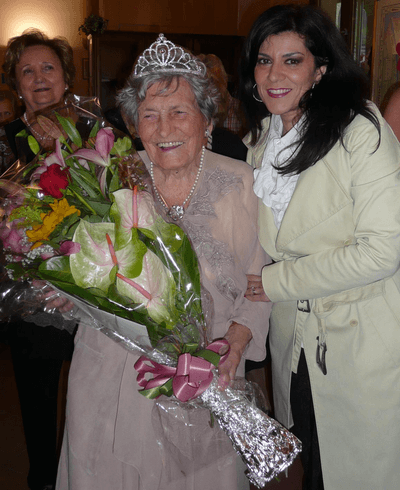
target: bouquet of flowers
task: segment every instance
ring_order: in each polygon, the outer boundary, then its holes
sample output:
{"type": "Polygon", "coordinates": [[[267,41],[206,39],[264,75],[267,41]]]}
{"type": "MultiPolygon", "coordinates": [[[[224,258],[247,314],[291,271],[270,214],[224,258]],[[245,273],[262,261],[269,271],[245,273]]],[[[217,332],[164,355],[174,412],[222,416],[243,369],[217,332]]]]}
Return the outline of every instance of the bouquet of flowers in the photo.
{"type": "MultiPolygon", "coordinates": [[[[18,161],[0,181],[0,189],[3,193],[0,232],[9,277],[14,281],[40,279],[71,300],[76,306],[74,313],[80,321],[100,330],[126,348],[142,355],[136,365],[141,393],[151,399],[161,395],[174,396],[184,403],[193,400],[209,409],[231,440],[234,447],[247,465],[249,479],[260,488],[290,464],[301,449],[301,444],[292,434],[249,402],[242,392],[229,388],[223,392],[218,389],[213,370],[224,357],[219,354],[228,347],[223,339],[209,344],[206,338],[206,319],[202,310],[200,278],[196,256],[186,235],[176,224],[167,223],[156,213],[147,171],[127,136],[115,137],[115,131],[88,111],[80,100],[74,100],[65,106],[38,117],[40,127],[56,139],[54,151],[40,152],[38,142],[26,132],[19,135],[37,155],[32,164],[23,166],[18,161]],[[81,118],[86,118],[91,122],[84,125],[87,135],[85,140],[78,129],[81,118]],[[153,379],[146,379],[146,373],[152,373],[153,379]]],[[[19,291],[21,282],[16,282],[17,295],[9,284],[2,293],[3,301],[11,308],[22,303],[22,310],[32,312],[27,306],[27,297],[22,301],[19,291]]]]}

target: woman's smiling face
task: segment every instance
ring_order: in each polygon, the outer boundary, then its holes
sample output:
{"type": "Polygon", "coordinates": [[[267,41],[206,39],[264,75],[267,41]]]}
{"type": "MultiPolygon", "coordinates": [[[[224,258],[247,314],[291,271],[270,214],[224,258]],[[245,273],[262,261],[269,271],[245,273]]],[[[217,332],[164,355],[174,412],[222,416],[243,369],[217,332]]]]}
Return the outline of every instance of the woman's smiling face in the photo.
{"type": "Polygon", "coordinates": [[[305,45],[303,38],[296,33],[288,31],[267,38],[260,47],[256,66],[254,72],[255,79],[259,95],[270,113],[281,116],[285,132],[289,131],[301,116],[299,106],[300,98],[310,89],[314,83],[318,83],[326,70],[325,66],[316,69],[314,57],[305,45]]]}
{"type": "Polygon", "coordinates": [[[46,46],[39,45],[29,47],[24,50],[16,67],[16,76],[18,93],[23,97],[28,112],[33,112],[59,102],[62,98],[66,88],[66,84],[62,67],[60,60],[54,51],[46,46]]]}
{"type": "Polygon", "coordinates": [[[138,112],[138,134],[151,161],[157,166],[167,170],[174,170],[199,164],[202,147],[205,141],[205,131],[207,127],[211,128],[199,108],[192,89],[186,79],[181,78],[172,82],[166,90],[164,82],[157,82],[148,88],[144,101],[140,104],[138,112]]]}

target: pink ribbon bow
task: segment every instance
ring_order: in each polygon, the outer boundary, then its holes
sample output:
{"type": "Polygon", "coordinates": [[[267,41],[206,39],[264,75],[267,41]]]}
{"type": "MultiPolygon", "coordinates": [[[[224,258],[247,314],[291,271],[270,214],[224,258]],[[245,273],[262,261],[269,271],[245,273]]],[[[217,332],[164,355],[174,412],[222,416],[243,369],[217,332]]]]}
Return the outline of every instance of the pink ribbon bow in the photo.
{"type": "MultiPolygon", "coordinates": [[[[201,357],[193,356],[188,352],[179,356],[178,360],[178,364],[176,368],[162,365],[143,356],[139,358],[134,367],[138,372],[137,381],[140,387],[146,390],[151,390],[160,387],[166,383],[172,378],[172,390],[174,395],[182,402],[186,402],[197,397],[205,391],[211,383],[213,378],[212,370],[214,366],[212,363],[201,357]],[[144,376],[149,372],[154,377],[148,380],[144,376]]],[[[218,354],[224,346],[230,346],[226,339],[220,339],[210,344],[206,349],[218,354]]],[[[221,358],[219,364],[220,365],[227,359],[230,348],[221,358]]],[[[158,396],[163,393],[159,393],[158,396]]]]}

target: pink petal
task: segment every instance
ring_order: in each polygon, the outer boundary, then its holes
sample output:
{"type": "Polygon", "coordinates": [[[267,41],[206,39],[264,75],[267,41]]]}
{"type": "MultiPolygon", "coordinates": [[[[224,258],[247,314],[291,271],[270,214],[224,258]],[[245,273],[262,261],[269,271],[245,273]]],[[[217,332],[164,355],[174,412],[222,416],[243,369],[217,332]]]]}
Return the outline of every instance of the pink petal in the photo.
{"type": "Polygon", "coordinates": [[[44,160],[44,165],[49,166],[52,164],[56,163],[60,165],[62,168],[66,167],[61,151],[61,144],[59,139],[57,139],[56,142],[56,151],[52,153],[44,160]]]}
{"type": "Polygon", "coordinates": [[[79,252],[81,248],[81,246],[79,243],[71,241],[66,241],[61,244],[59,251],[60,255],[68,255],[74,254],[79,252]]]}
{"type": "Polygon", "coordinates": [[[52,257],[54,257],[55,253],[45,253],[41,254],[41,256],[42,260],[46,260],[52,257]]]}
{"type": "MultiPolygon", "coordinates": [[[[33,172],[31,178],[33,181],[38,179],[42,173],[43,174],[46,170],[47,172],[47,165],[43,165],[39,167],[33,172]]],[[[57,162],[52,162],[55,163],[57,162]]],[[[50,162],[49,165],[50,167],[50,162]]]]}
{"type": "Polygon", "coordinates": [[[105,161],[102,157],[98,151],[90,149],[80,149],[73,154],[68,157],[69,158],[73,156],[77,157],[78,158],[82,158],[86,160],[91,161],[99,165],[104,166],[108,166],[108,161],[105,161]]]}
{"type": "Polygon", "coordinates": [[[88,170],[90,169],[89,165],[86,160],[82,159],[78,159],[79,164],[83,167],[88,170]]]}
{"type": "Polygon", "coordinates": [[[113,131],[109,128],[101,128],[97,134],[96,138],[95,147],[104,160],[108,160],[108,158],[114,144],[114,136],[113,131]]]}

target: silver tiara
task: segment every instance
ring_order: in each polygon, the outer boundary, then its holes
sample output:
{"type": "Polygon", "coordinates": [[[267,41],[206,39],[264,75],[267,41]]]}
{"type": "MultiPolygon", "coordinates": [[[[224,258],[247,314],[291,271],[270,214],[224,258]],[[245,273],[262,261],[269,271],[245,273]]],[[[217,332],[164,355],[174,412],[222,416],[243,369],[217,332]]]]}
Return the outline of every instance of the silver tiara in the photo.
{"type": "Polygon", "coordinates": [[[134,77],[141,77],[153,73],[174,73],[178,74],[189,73],[200,76],[206,76],[206,68],[203,63],[190,53],[165,38],[164,34],[160,33],[158,38],[150,47],[145,50],[139,58],[134,68],[133,73],[134,77]]]}

